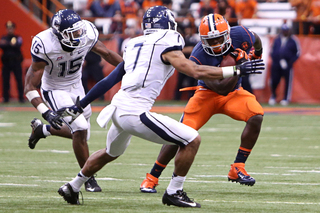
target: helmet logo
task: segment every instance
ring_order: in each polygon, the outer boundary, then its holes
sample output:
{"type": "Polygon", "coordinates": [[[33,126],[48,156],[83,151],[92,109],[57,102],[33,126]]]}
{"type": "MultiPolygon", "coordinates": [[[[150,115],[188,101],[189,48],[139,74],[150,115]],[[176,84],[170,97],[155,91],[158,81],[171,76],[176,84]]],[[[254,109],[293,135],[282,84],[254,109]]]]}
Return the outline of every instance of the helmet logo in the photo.
{"type": "Polygon", "coordinates": [[[61,22],[61,18],[59,16],[55,16],[53,19],[52,23],[52,27],[54,27],[57,31],[61,31],[59,29],[61,22]]]}
{"type": "Polygon", "coordinates": [[[249,47],[249,46],[248,42],[243,42],[241,45],[241,49],[246,51],[249,47]]]}
{"type": "Polygon", "coordinates": [[[207,35],[210,36],[214,36],[215,38],[215,36],[220,34],[220,31],[218,30],[212,30],[214,31],[209,31],[207,35]]]}
{"type": "Polygon", "coordinates": [[[159,21],[160,20],[162,19],[159,18],[153,18],[153,23],[155,23],[159,21]]]}

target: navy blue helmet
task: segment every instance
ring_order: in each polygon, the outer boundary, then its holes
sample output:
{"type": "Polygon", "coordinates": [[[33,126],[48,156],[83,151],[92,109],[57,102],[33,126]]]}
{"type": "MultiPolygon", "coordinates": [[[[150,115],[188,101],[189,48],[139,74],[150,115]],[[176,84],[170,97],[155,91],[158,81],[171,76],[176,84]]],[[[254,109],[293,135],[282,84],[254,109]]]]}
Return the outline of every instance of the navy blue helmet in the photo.
{"type": "Polygon", "coordinates": [[[62,44],[68,47],[72,48],[81,47],[85,45],[87,40],[86,30],[86,26],[85,24],[77,13],[72,10],[66,9],[58,11],[53,17],[52,16],[51,23],[52,31],[58,38],[62,44]]]}
{"type": "Polygon", "coordinates": [[[144,35],[149,34],[155,32],[156,32],[160,29],[178,30],[177,29],[177,24],[175,20],[173,12],[166,7],[164,6],[156,6],[149,8],[145,13],[143,17],[142,28],[144,31],[144,35]]]}

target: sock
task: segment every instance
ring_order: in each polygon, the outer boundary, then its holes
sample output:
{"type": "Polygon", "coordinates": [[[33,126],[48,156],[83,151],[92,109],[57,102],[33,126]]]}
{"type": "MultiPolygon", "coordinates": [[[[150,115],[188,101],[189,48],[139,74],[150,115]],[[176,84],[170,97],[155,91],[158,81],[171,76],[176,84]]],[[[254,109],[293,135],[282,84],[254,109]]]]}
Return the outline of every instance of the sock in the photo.
{"type": "Polygon", "coordinates": [[[43,131],[44,136],[50,136],[51,135],[50,130],[51,126],[49,125],[43,125],[42,131],[43,131]]]}
{"type": "Polygon", "coordinates": [[[241,147],[239,149],[235,160],[234,163],[245,163],[247,159],[250,154],[252,149],[248,149],[241,147]]]}
{"type": "Polygon", "coordinates": [[[164,169],[165,169],[167,165],[166,165],[159,163],[156,159],[156,161],[150,173],[152,175],[157,178],[159,178],[159,177],[164,169]]]}
{"type": "Polygon", "coordinates": [[[81,186],[91,177],[87,177],[83,175],[81,171],[80,171],[76,177],[71,181],[69,183],[72,187],[75,192],[79,192],[81,188],[81,186]]]}
{"type": "Polygon", "coordinates": [[[182,190],[183,188],[183,184],[186,178],[186,176],[178,176],[173,173],[173,175],[168,187],[167,188],[167,193],[170,195],[175,194],[178,190],[182,190]]]}

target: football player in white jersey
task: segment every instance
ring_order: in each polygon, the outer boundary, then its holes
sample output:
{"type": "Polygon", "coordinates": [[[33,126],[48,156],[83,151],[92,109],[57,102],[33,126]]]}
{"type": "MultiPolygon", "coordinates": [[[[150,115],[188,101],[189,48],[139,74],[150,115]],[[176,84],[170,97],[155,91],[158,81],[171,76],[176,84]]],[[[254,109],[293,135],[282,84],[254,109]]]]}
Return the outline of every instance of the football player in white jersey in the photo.
{"type": "MultiPolygon", "coordinates": [[[[121,56],[114,52],[106,48],[102,42],[97,39],[99,35],[97,29],[91,22],[81,19],[79,15],[71,10],[65,9],[57,12],[52,18],[50,28],[39,33],[33,38],[31,47],[32,63],[27,72],[25,82],[25,95],[32,104],[42,115],[44,119],[48,121],[50,125],[46,125],[42,124],[41,120],[36,118],[31,122],[32,132],[29,141],[29,146],[32,150],[40,139],[50,135],[60,136],[72,139],[74,152],[80,167],[83,167],[89,155],[89,151],[87,141],[90,136],[90,124],[91,108],[89,104],[85,109],[82,116],[70,124],[68,118],[63,119],[66,125],[62,125],[62,121],[54,111],[60,108],[74,105],[77,97],[84,97],[85,95],[81,80],[82,72],[82,65],[87,52],[92,51],[98,54],[111,64],[117,66],[122,60],[121,56]],[[41,98],[37,90],[41,82],[41,98]]],[[[85,185],[87,191],[96,192],[102,190],[92,176],[85,185]]]]}
{"type": "Polygon", "coordinates": [[[236,75],[241,75],[255,73],[261,73],[264,65],[261,61],[249,62],[240,66],[219,68],[219,67],[198,65],[190,60],[186,59],[182,51],[184,44],[184,39],[176,30],[177,25],[171,11],[163,6],[156,6],[148,9],[144,14],[142,26],[145,35],[131,39],[127,44],[124,55],[124,62],[120,63],[114,71],[95,85],[81,101],[77,100],[74,106],[61,109],[56,112],[67,117],[76,118],[89,103],[103,94],[122,79],[121,88],[113,98],[111,104],[102,110],[97,119],[98,124],[102,127],[107,128],[108,121],[112,118],[112,124],[108,132],[106,143],[106,147],[92,154],[88,159],[85,165],[76,177],[70,182],[65,184],[59,188],[58,192],[69,204],[79,204],[79,192],[82,185],[95,173],[108,163],[114,160],[124,153],[130,142],[132,135],[160,144],[175,144],[181,146],[175,158],[175,167],[171,181],[162,198],[163,204],[181,207],[202,207],[199,203],[194,202],[183,190],[183,184],[199,147],[201,139],[197,131],[169,117],[155,113],[149,111],[160,93],[167,80],[176,70],[197,79],[219,79],[236,75]]]}

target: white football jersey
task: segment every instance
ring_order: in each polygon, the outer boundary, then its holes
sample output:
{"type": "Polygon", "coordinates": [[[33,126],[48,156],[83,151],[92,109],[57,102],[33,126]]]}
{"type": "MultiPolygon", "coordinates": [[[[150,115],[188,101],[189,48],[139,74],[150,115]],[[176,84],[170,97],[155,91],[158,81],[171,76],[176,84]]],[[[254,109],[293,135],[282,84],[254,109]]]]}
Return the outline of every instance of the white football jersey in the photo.
{"type": "Polygon", "coordinates": [[[33,61],[45,61],[47,64],[44,71],[42,78],[42,88],[45,90],[54,90],[56,89],[65,90],[74,84],[79,84],[81,80],[82,72],[82,65],[84,61],[86,54],[91,50],[98,40],[98,36],[99,34],[95,26],[89,21],[83,20],[86,24],[87,36],[87,44],[83,47],[74,49],[71,53],[63,50],[57,36],[53,34],[52,29],[50,28],[41,32],[34,37],[32,41],[31,50],[32,57],[33,61]]]}
{"type": "Polygon", "coordinates": [[[125,62],[125,74],[122,79],[121,88],[112,100],[112,104],[117,105],[118,108],[138,113],[142,111],[150,110],[155,100],[159,95],[166,82],[173,74],[175,69],[171,64],[165,63],[162,59],[162,54],[174,50],[182,50],[185,44],[183,37],[178,32],[171,30],[160,30],[157,32],[147,35],[140,36],[132,39],[128,42],[125,49],[123,58],[125,62]]]}

